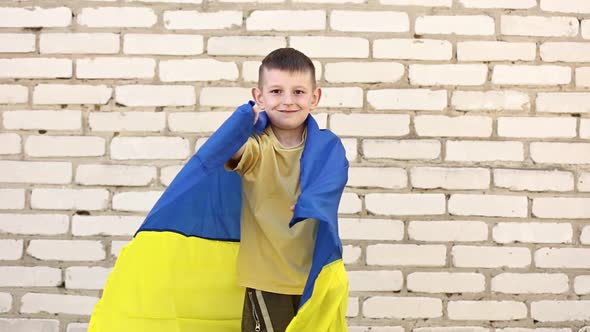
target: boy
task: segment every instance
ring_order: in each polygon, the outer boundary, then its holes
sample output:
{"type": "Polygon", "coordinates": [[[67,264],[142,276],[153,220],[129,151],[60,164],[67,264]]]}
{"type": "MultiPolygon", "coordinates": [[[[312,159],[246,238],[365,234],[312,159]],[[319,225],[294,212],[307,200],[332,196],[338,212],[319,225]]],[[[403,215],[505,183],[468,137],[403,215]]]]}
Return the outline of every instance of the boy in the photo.
{"type": "Polygon", "coordinates": [[[256,121],[261,108],[265,110],[270,123],[261,135],[252,136],[236,153],[226,165],[227,169],[236,170],[242,178],[243,198],[241,225],[241,242],[238,257],[238,284],[246,288],[242,325],[242,331],[252,331],[261,326],[283,332],[296,313],[311,266],[314,246],[317,221],[310,219],[289,227],[294,205],[300,190],[300,172],[299,165],[306,137],[306,120],[309,114],[319,103],[322,90],[316,86],[315,69],[311,60],[301,52],[291,48],[282,48],[272,52],[263,60],[259,70],[259,85],[251,90],[257,105],[253,108],[256,121]]]}
{"type": "Polygon", "coordinates": [[[328,131],[320,129],[309,113],[319,102],[322,91],[315,86],[314,67],[309,58],[294,49],[278,49],[265,58],[261,67],[258,87],[253,89],[254,101],[240,106],[206,142],[181,170],[151,210],[132,241],[122,249],[90,321],[89,332],[236,332],[240,331],[347,332],[345,315],[348,296],[348,281],[344,267],[337,223],[338,206],[347,178],[348,164],[340,138],[328,131]]]}

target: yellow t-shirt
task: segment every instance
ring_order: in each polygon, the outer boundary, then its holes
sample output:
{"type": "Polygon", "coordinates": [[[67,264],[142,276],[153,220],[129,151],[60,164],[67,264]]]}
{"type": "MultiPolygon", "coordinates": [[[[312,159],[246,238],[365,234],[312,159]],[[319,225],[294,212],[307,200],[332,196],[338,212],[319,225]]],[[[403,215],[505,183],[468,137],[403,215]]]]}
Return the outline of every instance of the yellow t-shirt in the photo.
{"type": "MultiPolygon", "coordinates": [[[[249,137],[240,161],[234,168],[242,178],[241,242],[237,261],[238,285],[280,294],[302,294],[311,266],[317,228],[317,220],[307,219],[289,228],[289,223],[293,215],[290,207],[295,204],[300,191],[300,161],[304,146],[306,131],[304,131],[302,143],[294,147],[286,148],[279,143],[269,125],[262,134],[249,137]]],[[[232,169],[232,164],[228,163],[225,168],[232,169]]]]}

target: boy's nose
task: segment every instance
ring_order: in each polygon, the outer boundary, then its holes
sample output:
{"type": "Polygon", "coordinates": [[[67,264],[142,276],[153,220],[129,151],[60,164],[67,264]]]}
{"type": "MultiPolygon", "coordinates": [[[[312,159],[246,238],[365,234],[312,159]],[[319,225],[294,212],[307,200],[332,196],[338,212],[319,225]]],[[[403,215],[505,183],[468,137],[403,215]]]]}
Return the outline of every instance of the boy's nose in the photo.
{"type": "Polygon", "coordinates": [[[285,93],[283,99],[283,103],[289,105],[293,103],[293,99],[291,94],[285,93]]]}

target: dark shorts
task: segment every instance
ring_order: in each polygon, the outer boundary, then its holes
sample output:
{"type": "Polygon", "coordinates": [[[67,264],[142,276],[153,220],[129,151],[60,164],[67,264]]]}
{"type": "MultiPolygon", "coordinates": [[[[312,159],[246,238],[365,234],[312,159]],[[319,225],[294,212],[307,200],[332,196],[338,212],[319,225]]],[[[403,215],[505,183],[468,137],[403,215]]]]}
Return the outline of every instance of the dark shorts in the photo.
{"type": "Polygon", "coordinates": [[[242,332],[284,332],[296,313],[301,299],[301,295],[291,295],[279,294],[246,288],[245,296],[242,319],[242,332]]]}

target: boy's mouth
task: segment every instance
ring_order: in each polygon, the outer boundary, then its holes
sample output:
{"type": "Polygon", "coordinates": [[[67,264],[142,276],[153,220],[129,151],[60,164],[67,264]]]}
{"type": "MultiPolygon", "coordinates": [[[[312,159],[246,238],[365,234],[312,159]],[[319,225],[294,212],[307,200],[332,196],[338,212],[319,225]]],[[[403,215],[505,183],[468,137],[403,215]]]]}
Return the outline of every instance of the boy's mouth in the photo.
{"type": "Polygon", "coordinates": [[[279,112],[284,113],[294,113],[300,111],[298,110],[279,110],[279,112]]]}

